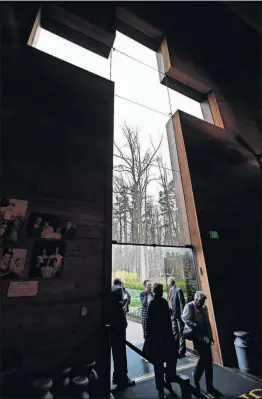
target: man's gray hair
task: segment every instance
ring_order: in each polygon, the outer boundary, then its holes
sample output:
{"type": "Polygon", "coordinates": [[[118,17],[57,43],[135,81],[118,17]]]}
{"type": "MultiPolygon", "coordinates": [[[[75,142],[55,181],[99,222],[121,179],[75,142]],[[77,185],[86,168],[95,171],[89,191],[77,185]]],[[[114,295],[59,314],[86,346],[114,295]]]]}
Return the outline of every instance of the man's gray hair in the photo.
{"type": "Polygon", "coordinates": [[[175,285],[175,281],[174,277],[170,276],[172,277],[168,277],[168,283],[171,285],[175,285]]]}
{"type": "Polygon", "coordinates": [[[195,301],[199,301],[207,298],[204,292],[202,291],[197,291],[194,296],[195,301]]]}

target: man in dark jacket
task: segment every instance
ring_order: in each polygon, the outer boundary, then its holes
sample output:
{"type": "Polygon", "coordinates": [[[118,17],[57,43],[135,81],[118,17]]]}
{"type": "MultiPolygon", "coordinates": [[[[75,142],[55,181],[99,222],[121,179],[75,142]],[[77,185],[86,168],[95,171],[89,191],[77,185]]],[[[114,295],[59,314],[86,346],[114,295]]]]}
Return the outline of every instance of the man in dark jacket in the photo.
{"type": "Polygon", "coordinates": [[[61,237],[66,240],[74,240],[75,238],[76,228],[72,225],[71,221],[67,221],[66,220],[65,225],[61,230],[61,237]]]}
{"type": "Polygon", "coordinates": [[[128,377],[127,361],[126,350],[126,333],[127,323],[123,307],[123,295],[122,284],[121,279],[115,277],[113,284],[111,292],[111,319],[110,334],[111,344],[114,366],[113,381],[119,389],[123,389],[135,385],[134,381],[131,381],[128,377]]]}
{"type": "Polygon", "coordinates": [[[186,347],[185,340],[183,336],[184,327],[184,323],[181,317],[185,306],[185,302],[184,295],[182,289],[175,285],[175,280],[172,276],[168,278],[169,294],[169,305],[171,313],[172,326],[173,330],[174,337],[177,345],[178,355],[181,358],[185,356],[186,352],[186,347]]]}
{"type": "Polygon", "coordinates": [[[163,285],[159,283],[155,283],[153,288],[154,296],[153,300],[149,304],[147,316],[147,322],[146,337],[148,352],[148,356],[150,360],[154,365],[156,389],[158,390],[159,396],[161,398],[165,398],[164,389],[165,388],[169,390],[172,396],[176,396],[172,388],[171,382],[176,380],[176,356],[174,356],[175,346],[175,340],[172,331],[172,327],[168,303],[166,299],[163,298],[163,285]],[[166,363],[166,371],[164,368],[164,363],[166,363]]]}

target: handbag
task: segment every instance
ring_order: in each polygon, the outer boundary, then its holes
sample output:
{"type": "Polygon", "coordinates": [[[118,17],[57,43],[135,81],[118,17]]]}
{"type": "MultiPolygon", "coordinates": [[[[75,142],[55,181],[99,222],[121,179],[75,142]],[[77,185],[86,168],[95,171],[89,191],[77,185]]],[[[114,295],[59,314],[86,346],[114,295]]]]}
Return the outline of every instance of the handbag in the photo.
{"type": "Polygon", "coordinates": [[[195,330],[192,328],[188,326],[185,326],[183,333],[184,340],[185,339],[191,341],[193,341],[195,337],[195,330]]]}
{"type": "MultiPolygon", "coordinates": [[[[185,340],[193,341],[196,337],[196,333],[195,329],[185,324],[184,330],[183,332],[183,336],[185,340]]],[[[195,310],[193,307],[194,317],[195,315],[195,310]]]]}

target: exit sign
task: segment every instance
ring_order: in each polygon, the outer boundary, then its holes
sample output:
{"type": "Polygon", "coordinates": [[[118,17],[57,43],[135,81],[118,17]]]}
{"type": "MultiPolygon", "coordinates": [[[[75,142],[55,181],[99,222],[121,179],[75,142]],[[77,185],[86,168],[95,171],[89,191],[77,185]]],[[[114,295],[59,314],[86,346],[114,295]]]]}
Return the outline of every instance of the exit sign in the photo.
{"type": "Polygon", "coordinates": [[[211,239],[218,239],[219,237],[218,232],[216,231],[209,231],[209,235],[211,239]]]}

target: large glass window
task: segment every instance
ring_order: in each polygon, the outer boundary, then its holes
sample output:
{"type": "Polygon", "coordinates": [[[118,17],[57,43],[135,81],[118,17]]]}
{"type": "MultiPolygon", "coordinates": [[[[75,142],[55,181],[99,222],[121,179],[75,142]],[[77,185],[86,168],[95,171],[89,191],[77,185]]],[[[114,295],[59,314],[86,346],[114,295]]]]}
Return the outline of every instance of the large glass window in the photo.
{"type": "Polygon", "coordinates": [[[171,117],[176,110],[180,109],[197,117],[203,118],[200,104],[168,88],[159,81],[166,78],[158,72],[156,53],[144,47],[121,34],[117,34],[111,61],[112,65],[111,77],[115,83],[114,149],[113,194],[113,240],[112,265],[113,277],[120,277],[124,282],[125,287],[131,297],[127,316],[129,320],[126,339],[141,350],[144,342],[141,320],[141,309],[140,292],[144,289],[142,281],[161,282],[165,290],[164,297],[168,296],[167,278],[172,275],[176,281],[176,285],[182,288],[186,301],[192,300],[198,284],[192,249],[184,247],[191,243],[189,232],[181,178],[171,117]]]}
{"type": "Polygon", "coordinates": [[[180,237],[178,210],[175,195],[175,189],[174,176],[180,171],[172,169],[170,159],[166,128],[169,117],[123,99],[115,97],[114,167],[113,188],[114,192],[113,199],[113,239],[123,243],[146,244],[178,245],[184,240],[180,237]]]}
{"type": "Polygon", "coordinates": [[[157,60],[156,53],[150,50],[121,34],[117,34],[111,61],[112,71],[111,76],[115,83],[115,93],[114,156],[113,239],[119,243],[170,245],[185,245],[190,244],[190,239],[180,173],[177,157],[173,128],[170,119],[176,107],[187,111],[198,117],[203,117],[200,104],[170,89],[160,83],[163,78],[157,69],[157,60]]]}
{"type": "MultiPolygon", "coordinates": [[[[132,296],[128,316],[133,321],[140,321],[141,314],[139,294],[143,288],[142,282],[146,279],[163,283],[167,294],[166,282],[169,276],[175,277],[177,283],[183,290],[186,300],[191,300],[197,288],[197,278],[192,249],[186,247],[190,242],[190,238],[180,172],[171,117],[178,108],[203,120],[201,108],[199,103],[168,88],[159,82],[166,78],[158,70],[156,53],[118,32],[109,59],[106,59],[40,28],[36,48],[73,64],[115,82],[114,127],[113,214],[112,230],[114,243],[112,265],[113,277],[119,276],[124,280],[126,288],[132,296]]],[[[143,339],[141,325],[129,323],[128,339],[136,345],[141,346],[143,339]]]]}

